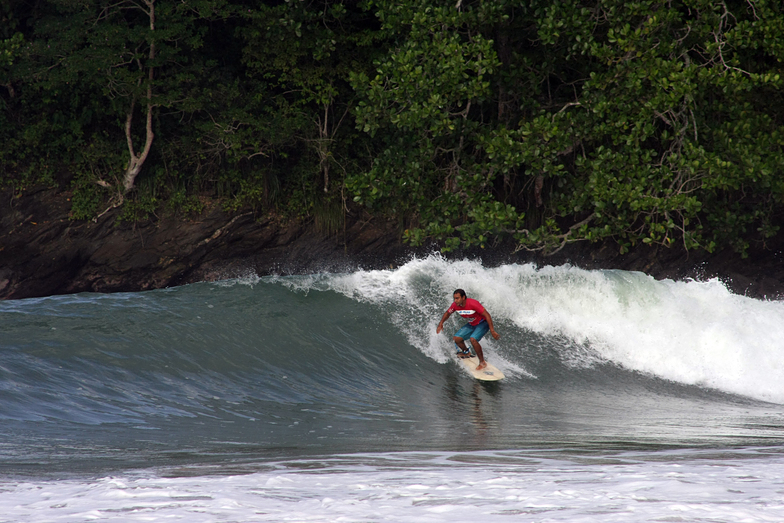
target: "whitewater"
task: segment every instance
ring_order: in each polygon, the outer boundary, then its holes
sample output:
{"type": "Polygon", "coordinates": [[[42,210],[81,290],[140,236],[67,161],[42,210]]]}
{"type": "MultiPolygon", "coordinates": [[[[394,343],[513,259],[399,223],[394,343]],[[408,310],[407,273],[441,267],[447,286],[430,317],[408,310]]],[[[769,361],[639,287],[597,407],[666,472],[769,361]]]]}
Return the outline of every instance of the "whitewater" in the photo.
{"type": "Polygon", "coordinates": [[[0,302],[0,522],[89,521],[670,521],[784,521],[784,303],[733,295],[721,281],[659,281],[641,273],[513,264],[489,267],[475,260],[447,260],[435,254],[386,270],[242,278],[139,293],[73,295],[0,302]],[[461,323],[451,318],[442,334],[434,332],[457,287],[484,304],[502,338],[482,340],[486,357],[508,376],[501,383],[483,384],[472,379],[454,362],[451,335],[461,323]]]}

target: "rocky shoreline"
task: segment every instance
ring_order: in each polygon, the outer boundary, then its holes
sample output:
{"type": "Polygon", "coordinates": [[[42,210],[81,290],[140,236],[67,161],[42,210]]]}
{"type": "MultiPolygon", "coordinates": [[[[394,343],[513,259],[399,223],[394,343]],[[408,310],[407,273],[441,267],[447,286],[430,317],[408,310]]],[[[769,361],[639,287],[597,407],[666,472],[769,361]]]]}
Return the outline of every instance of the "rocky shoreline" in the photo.
{"type": "MultiPolygon", "coordinates": [[[[343,232],[327,237],[310,223],[283,224],[274,217],[245,212],[230,215],[214,205],[195,218],[168,215],[136,224],[117,221],[117,210],[109,212],[96,221],[70,221],[67,195],[55,189],[41,188],[17,195],[5,190],[0,195],[0,299],[16,299],[82,292],[111,292],[138,291],[254,274],[259,275],[383,268],[399,265],[414,255],[424,256],[433,249],[412,249],[402,243],[395,225],[359,216],[350,216],[343,232]]],[[[450,254],[454,258],[481,258],[486,265],[533,262],[540,266],[568,264],[587,269],[616,269],[642,271],[658,279],[705,279],[718,277],[735,293],[768,300],[784,299],[784,239],[776,238],[765,246],[754,246],[746,259],[728,250],[711,254],[674,248],[641,246],[622,256],[614,244],[573,244],[551,257],[525,252],[515,253],[508,247],[450,254]]]]}

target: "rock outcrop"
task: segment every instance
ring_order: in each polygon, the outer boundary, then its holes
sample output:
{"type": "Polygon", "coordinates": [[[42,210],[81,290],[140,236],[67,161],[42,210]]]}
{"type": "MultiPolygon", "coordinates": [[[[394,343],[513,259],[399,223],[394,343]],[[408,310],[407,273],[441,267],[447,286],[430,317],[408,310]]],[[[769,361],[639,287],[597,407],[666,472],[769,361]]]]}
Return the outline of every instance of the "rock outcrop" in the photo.
{"type": "MultiPolygon", "coordinates": [[[[357,268],[381,268],[399,264],[414,254],[425,255],[428,250],[413,250],[402,244],[398,230],[391,224],[349,215],[344,232],[327,237],[309,223],[282,223],[274,217],[245,212],[228,214],[218,206],[207,207],[197,218],[167,215],[140,223],[119,222],[116,210],[108,212],[96,221],[75,221],[68,218],[70,207],[67,195],[54,189],[43,188],[15,195],[7,191],[0,194],[0,299],[24,298],[89,291],[96,292],[136,291],[240,276],[250,273],[259,275],[351,270],[357,268]]],[[[619,255],[615,244],[573,244],[551,258],[524,252],[516,253],[509,247],[451,254],[456,257],[481,257],[486,264],[535,262],[540,265],[570,264],[588,269],[611,268],[642,271],[658,278],[682,279],[719,277],[735,292],[760,298],[777,299],[784,296],[784,265],[781,258],[784,241],[752,248],[748,259],[728,250],[713,254],[688,252],[682,249],[642,246],[625,255],[619,255]]]]}

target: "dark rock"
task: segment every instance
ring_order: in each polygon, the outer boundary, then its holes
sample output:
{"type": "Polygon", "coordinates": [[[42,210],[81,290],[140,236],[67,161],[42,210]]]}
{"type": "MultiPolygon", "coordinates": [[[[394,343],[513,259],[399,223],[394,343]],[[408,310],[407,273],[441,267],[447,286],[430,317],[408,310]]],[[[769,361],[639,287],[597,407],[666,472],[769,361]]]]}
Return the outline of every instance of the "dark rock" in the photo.
{"type": "MultiPolygon", "coordinates": [[[[23,298],[88,291],[97,292],[136,291],[248,275],[286,274],[396,267],[415,254],[424,255],[432,249],[412,249],[402,244],[398,228],[381,220],[349,215],[344,231],[328,237],[308,223],[282,224],[273,217],[244,212],[230,215],[217,206],[209,207],[195,219],[168,215],[141,223],[118,222],[118,210],[110,211],[95,222],[69,220],[68,194],[52,189],[36,189],[19,196],[0,191],[0,299],[23,298]]],[[[784,265],[781,261],[784,241],[777,242],[751,248],[747,259],[728,250],[712,254],[644,244],[621,256],[614,242],[599,244],[576,243],[549,257],[534,253],[514,252],[512,246],[454,253],[449,256],[481,258],[486,265],[533,262],[541,265],[569,264],[588,269],[617,269],[641,271],[660,279],[719,278],[734,292],[760,298],[778,299],[784,295],[784,265]]]]}

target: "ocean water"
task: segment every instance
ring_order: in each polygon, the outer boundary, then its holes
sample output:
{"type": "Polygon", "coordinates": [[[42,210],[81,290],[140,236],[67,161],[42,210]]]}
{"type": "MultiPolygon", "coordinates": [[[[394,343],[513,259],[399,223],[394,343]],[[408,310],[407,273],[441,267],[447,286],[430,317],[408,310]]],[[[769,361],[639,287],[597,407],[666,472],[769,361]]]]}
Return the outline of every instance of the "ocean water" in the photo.
{"type": "Polygon", "coordinates": [[[641,273],[511,265],[489,268],[474,261],[448,261],[432,255],[391,270],[236,279],[140,293],[85,294],[0,302],[0,522],[129,521],[346,521],[350,522],[529,521],[783,522],[784,511],[784,303],[732,295],[720,281],[657,281],[641,273]],[[461,324],[454,316],[440,336],[434,330],[458,286],[485,304],[502,338],[483,340],[486,357],[508,376],[499,383],[477,383],[453,360],[451,335],[461,324]]]}

